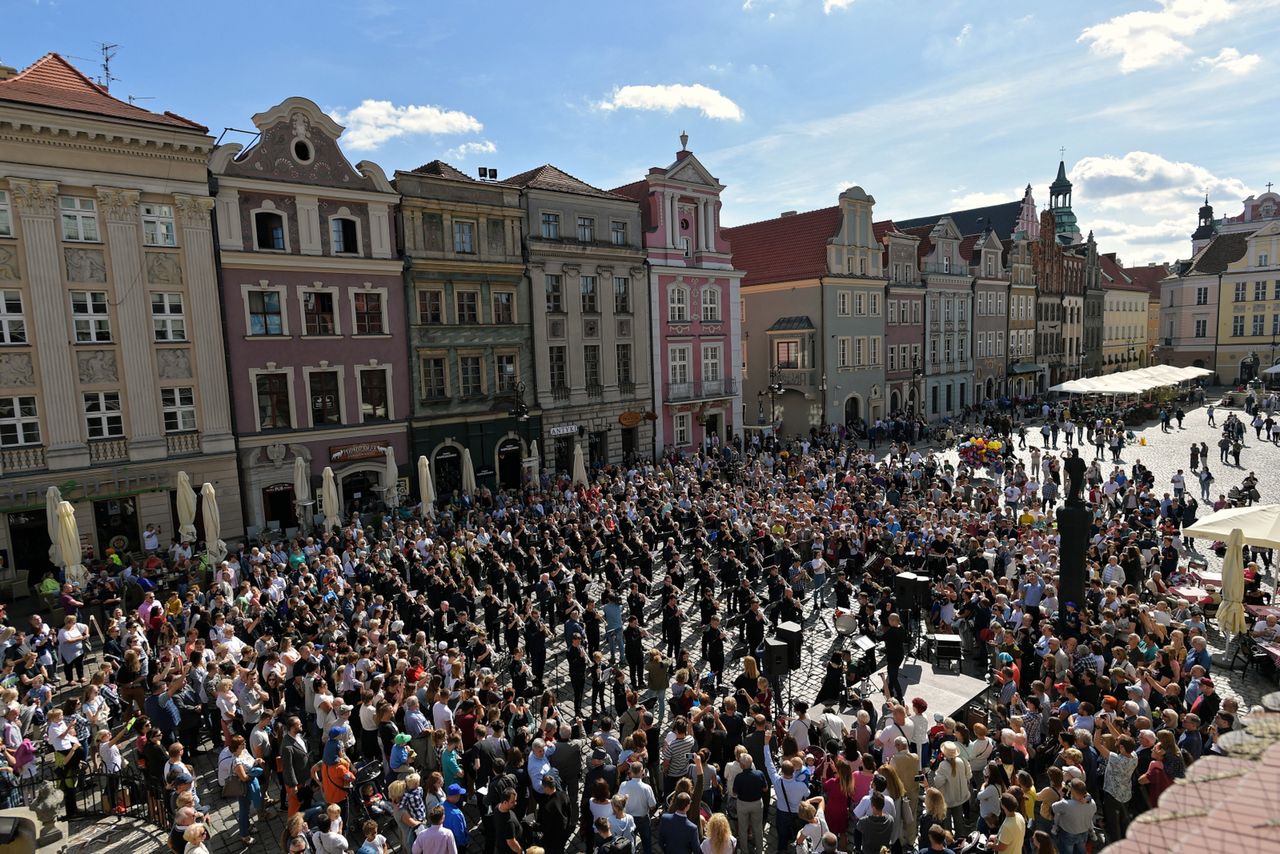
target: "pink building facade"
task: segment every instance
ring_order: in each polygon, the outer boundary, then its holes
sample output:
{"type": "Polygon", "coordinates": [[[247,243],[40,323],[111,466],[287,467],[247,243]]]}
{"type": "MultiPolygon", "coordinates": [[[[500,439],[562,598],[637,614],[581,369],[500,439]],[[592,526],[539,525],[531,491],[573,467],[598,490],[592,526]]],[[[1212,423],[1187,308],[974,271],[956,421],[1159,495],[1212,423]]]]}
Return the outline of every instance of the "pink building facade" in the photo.
{"type": "Polygon", "coordinates": [[[740,283],[744,273],[733,268],[730,245],[720,232],[720,195],[724,188],[687,148],[681,148],[671,166],[651,168],[644,179],[612,191],[640,202],[644,246],[649,279],[656,452],[695,449],[705,444],[726,442],[742,428],[741,370],[742,360],[740,283]]]}

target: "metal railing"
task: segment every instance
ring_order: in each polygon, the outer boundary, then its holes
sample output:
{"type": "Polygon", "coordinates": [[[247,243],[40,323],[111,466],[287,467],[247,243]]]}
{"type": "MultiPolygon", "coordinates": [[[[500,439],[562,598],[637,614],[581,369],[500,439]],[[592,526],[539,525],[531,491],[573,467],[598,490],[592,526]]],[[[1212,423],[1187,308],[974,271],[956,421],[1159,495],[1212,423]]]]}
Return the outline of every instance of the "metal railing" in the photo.
{"type": "Polygon", "coordinates": [[[680,401],[706,399],[731,396],[737,392],[737,382],[735,378],[725,378],[692,382],[677,383],[671,382],[667,383],[665,400],[670,401],[680,401]]]}

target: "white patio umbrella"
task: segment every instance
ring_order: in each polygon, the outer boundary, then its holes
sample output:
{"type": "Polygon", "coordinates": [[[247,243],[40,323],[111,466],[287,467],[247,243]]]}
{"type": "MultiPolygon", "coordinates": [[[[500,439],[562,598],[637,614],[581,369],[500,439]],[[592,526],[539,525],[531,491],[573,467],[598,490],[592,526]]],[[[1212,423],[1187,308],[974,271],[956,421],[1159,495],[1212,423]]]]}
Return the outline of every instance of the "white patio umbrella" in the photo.
{"type": "Polygon", "coordinates": [[[420,499],[423,505],[424,513],[433,514],[436,501],[436,494],[430,468],[429,458],[423,454],[418,460],[418,474],[420,499]]]}
{"type": "Polygon", "coordinates": [[[574,450],[573,467],[572,476],[574,485],[580,483],[585,485],[588,481],[581,443],[575,443],[574,450]]]}
{"type": "Polygon", "coordinates": [[[398,467],[393,446],[387,445],[384,449],[384,460],[385,464],[384,485],[386,487],[385,502],[389,508],[396,508],[399,503],[398,484],[399,480],[398,467]]]}
{"type": "Polygon", "coordinates": [[[197,536],[195,525],[195,520],[197,509],[197,497],[191,484],[189,476],[186,472],[179,470],[177,477],[176,500],[178,522],[179,528],[178,533],[182,542],[195,543],[197,536]]]}
{"type": "Polygon", "coordinates": [[[1183,537],[1202,538],[1225,541],[1233,530],[1239,529],[1245,543],[1271,548],[1280,548],[1280,504],[1271,504],[1226,509],[1210,514],[1183,531],[1183,537]]]}
{"type": "Polygon", "coordinates": [[[1223,560],[1223,577],[1222,600],[1217,612],[1217,621],[1222,631],[1233,635],[1246,631],[1246,620],[1243,604],[1244,581],[1243,576],[1243,559],[1242,555],[1244,539],[1241,529],[1237,528],[1232,530],[1226,540],[1227,550],[1223,560]]]}
{"type": "Polygon", "coordinates": [[[78,528],[75,516],[75,509],[71,503],[64,500],[59,502],[56,510],[57,542],[61,560],[61,565],[65,567],[65,579],[75,585],[83,585],[87,580],[87,573],[80,561],[82,553],[78,528]]]}
{"type": "Polygon", "coordinates": [[[214,563],[222,561],[227,556],[227,546],[220,538],[221,526],[220,515],[215,488],[211,483],[206,482],[202,486],[201,492],[203,516],[205,531],[206,552],[214,563]]]}
{"type": "Polygon", "coordinates": [[[477,489],[475,472],[470,451],[469,449],[464,449],[463,457],[462,478],[461,488],[463,493],[467,495],[472,495],[477,489]]]}
{"type": "Polygon", "coordinates": [[[58,535],[58,508],[63,500],[59,489],[54,485],[47,488],[46,499],[46,519],[47,531],[51,544],[48,552],[50,562],[61,567],[64,563],[61,558],[58,535]]]}
{"type": "Polygon", "coordinates": [[[326,533],[330,533],[336,527],[341,527],[341,518],[337,488],[333,472],[331,467],[326,466],[322,472],[321,509],[323,516],[323,526],[326,533]]]}
{"type": "Polygon", "coordinates": [[[304,529],[310,528],[312,514],[309,511],[311,497],[310,492],[310,471],[308,462],[302,456],[294,456],[294,480],[293,484],[295,504],[297,508],[300,526],[304,529]]]}

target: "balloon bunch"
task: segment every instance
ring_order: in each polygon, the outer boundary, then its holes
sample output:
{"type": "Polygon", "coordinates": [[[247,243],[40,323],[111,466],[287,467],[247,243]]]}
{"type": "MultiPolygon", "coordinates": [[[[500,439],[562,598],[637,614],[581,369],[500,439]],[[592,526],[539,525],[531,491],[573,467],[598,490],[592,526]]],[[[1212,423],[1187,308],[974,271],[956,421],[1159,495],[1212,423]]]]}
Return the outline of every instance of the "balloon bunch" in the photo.
{"type": "Polygon", "coordinates": [[[982,437],[969,437],[962,440],[958,448],[959,455],[962,461],[973,467],[985,467],[990,465],[999,455],[1004,445],[999,439],[986,439],[982,437]]]}

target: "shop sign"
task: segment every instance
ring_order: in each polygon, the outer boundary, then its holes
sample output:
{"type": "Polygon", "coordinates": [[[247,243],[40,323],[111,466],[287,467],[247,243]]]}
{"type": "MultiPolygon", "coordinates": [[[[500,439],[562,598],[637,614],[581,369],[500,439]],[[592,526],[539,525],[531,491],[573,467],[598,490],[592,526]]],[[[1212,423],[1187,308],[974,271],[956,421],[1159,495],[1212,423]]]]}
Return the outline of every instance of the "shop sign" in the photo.
{"type": "Polygon", "coordinates": [[[376,458],[384,456],[386,448],[390,447],[390,442],[368,442],[339,446],[332,446],[329,449],[331,463],[342,463],[376,458]]]}
{"type": "Polygon", "coordinates": [[[637,411],[625,411],[618,416],[618,423],[624,428],[632,428],[637,426],[644,418],[644,413],[637,411]]]}
{"type": "Polygon", "coordinates": [[[559,437],[577,434],[579,431],[579,426],[575,424],[563,424],[554,426],[548,429],[547,433],[549,437],[559,437]]]}

